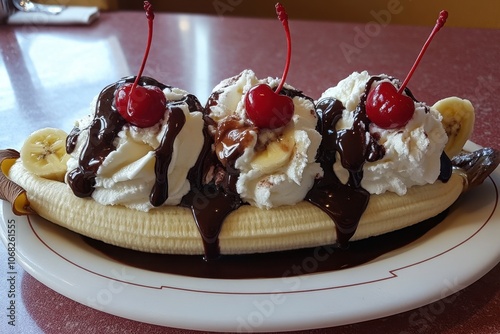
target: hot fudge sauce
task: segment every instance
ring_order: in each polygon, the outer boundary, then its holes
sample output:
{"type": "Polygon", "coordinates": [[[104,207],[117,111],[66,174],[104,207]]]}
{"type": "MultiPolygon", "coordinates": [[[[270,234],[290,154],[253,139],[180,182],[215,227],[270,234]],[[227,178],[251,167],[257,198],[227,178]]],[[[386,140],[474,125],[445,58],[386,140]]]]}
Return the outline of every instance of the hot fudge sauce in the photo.
{"type": "Polygon", "coordinates": [[[287,277],[340,270],[361,265],[387,253],[398,249],[418,239],[443,220],[446,216],[446,212],[435,217],[415,225],[379,236],[351,242],[345,250],[334,245],[327,245],[311,248],[269,253],[241,255],[223,255],[216,261],[205,261],[201,256],[193,255],[180,255],[158,254],[141,252],[110,245],[98,240],[82,237],[91,246],[110,258],[126,265],[151,271],[193,277],[217,279],[250,279],[287,277]]]}

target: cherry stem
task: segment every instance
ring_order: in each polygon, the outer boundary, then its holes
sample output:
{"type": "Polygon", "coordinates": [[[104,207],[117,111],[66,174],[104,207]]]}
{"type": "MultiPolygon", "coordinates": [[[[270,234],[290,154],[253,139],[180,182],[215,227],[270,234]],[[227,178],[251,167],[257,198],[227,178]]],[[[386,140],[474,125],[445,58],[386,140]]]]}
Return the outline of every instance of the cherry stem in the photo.
{"type": "Polygon", "coordinates": [[[284,70],[281,81],[277,88],[276,87],[275,93],[279,94],[280,90],[282,89],[286,79],[289,69],[291,57],[291,41],[290,30],[288,24],[288,16],[285,9],[283,5],[278,2],[275,7],[278,18],[282,23],[283,27],[284,27],[287,40],[287,51],[286,62],[284,70]]]}
{"type": "Polygon", "coordinates": [[[133,96],[133,92],[135,88],[138,84],[139,80],[142,75],[149,53],[152,42],[153,30],[153,26],[154,14],[152,5],[148,1],[144,1],[144,9],[146,13],[146,17],[148,20],[148,27],[149,31],[148,34],[148,38],[146,48],[138,75],[137,75],[130,91],[129,98],[129,106],[130,104],[130,97],[133,96]]]}
{"type": "Polygon", "coordinates": [[[410,71],[398,91],[398,94],[402,94],[414,72],[420,61],[425,53],[427,48],[436,34],[444,25],[448,16],[448,12],[443,9],[440,13],[435,25],[428,38],[421,50],[419,54],[410,71]]]}

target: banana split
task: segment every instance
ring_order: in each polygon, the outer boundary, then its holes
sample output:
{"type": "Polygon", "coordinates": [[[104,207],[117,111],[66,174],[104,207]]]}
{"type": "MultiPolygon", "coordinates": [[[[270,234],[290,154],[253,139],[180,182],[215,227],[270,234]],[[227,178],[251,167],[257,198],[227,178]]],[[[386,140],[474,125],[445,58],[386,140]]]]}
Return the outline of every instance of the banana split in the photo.
{"type": "MultiPolygon", "coordinates": [[[[486,150],[467,158],[460,152],[473,130],[474,110],[470,102],[455,97],[444,99],[431,106],[417,100],[406,86],[407,80],[402,81],[387,75],[371,75],[366,72],[354,73],[327,90],[316,100],[285,82],[290,54],[282,77],[259,79],[253,71],[245,70],[233,77],[222,80],[213,90],[204,106],[194,95],[141,75],[149,45],[139,75],[125,78],[104,88],[91,105],[90,115],[76,122],[69,134],[59,129],[43,129],[29,136],[19,154],[14,150],[2,151],[0,181],[17,192],[3,195],[17,213],[36,213],[50,221],[88,237],[121,247],[153,253],[204,255],[207,260],[216,259],[222,254],[241,254],[262,253],[329,245],[345,248],[351,241],[364,239],[404,228],[433,217],[448,209],[469,186],[467,173],[481,173],[481,180],[495,169],[500,159],[496,150],[486,150]],[[477,155],[489,157],[486,168],[466,168],[465,172],[453,172],[454,156],[460,156],[460,163],[454,162],[463,171],[468,159],[474,164],[484,163],[485,159],[477,159],[477,155]]],[[[277,11],[290,41],[286,14],[279,4],[277,11]]],[[[150,25],[154,17],[148,6],[146,10],[150,25]]]]}

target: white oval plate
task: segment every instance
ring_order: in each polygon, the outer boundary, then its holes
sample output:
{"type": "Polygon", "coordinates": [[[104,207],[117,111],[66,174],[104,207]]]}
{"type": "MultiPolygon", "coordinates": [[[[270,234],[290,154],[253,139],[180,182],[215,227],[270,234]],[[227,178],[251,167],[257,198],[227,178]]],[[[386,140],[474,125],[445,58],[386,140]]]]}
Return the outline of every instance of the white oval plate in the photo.
{"type": "MultiPolygon", "coordinates": [[[[7,224],[15,220],[17,259],[26,271],[52,289],[78,302],[114,315],[153,324],[197,330],[258,332],[263,331],[282,331],[329,327],[364,321],[387,316],[413,309],[446,297],[466,287],[484,275],[500,261],[500,214],[498,208],[498,185],[500,181],[500,171],[498,168],[480,188],[474,189],[460,198],[444,221],[413,243],[357,267],[333,272],[269,279],[227,280],[184,277],[138,269],[107,258],[84,242],[79,236],[38,217],[19,217],[12,214],[9,203],[3,202],[2,242],[7,243],[7,224]]],[[[290,270],[305,272],[315,259],[307,258],[290,270]]]]}

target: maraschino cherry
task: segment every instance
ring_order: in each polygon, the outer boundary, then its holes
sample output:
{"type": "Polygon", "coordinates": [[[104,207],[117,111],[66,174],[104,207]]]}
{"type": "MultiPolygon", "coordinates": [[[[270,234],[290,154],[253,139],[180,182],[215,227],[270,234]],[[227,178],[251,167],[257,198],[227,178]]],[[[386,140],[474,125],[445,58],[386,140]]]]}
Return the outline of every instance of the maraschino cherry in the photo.
{"type": "Polygon", "coordinates": [[[153,26],[154,14],[152,6],[148,1],[144,1],[144,10],[145,10],[149,28],[147,45],[139,72],[133,83],[127,83],[118,88],[115,94],[115,104],[117,111],[121,114],[123,118],[131,124],[143,128],[153,126],[163,117],[166,107],[166,98],[162,90],[158,87],[150,85],[138,85],[140,79],[146,63],[151,45],[153,30],[153,26]]]}
{"type": "Polygon", "coordinates": [[[279,2],[276,5],[276,12],[280,21],[281,21],[285,30],[287,41],[287,55],[285,68],[279,86],[273,91],[269,85],[265,84],[260,84],[253,87],[247,92],[245,99],[245,106],[247,115],[252,122],[259,128],[265,128],[274,129],[284,126],[292,119],[294,112],[294,105],[292,99],[287,96],[279,94],[284,85],[289,68],[291,57],[291,44],[290,31],[288,25],[288,16],[283,6],[279,2]]]}
{"type": "Polygon", "coordinates": [[[369,119],[379,127],[387,129],[392,129],[402,127],[411,119],[414,113],[414,103],[411,97],[403,94],[408,82],[413,74],[428,46],[435,35],[444,25],[448,16],[447,12],[443,10],[440,13],[437,21],[434,27],[418,56],[410,71],[400,87],[397,91],[395,87],[391,82],[382,82],[369,92],[366,102],[366,112],[369,119]]]}

